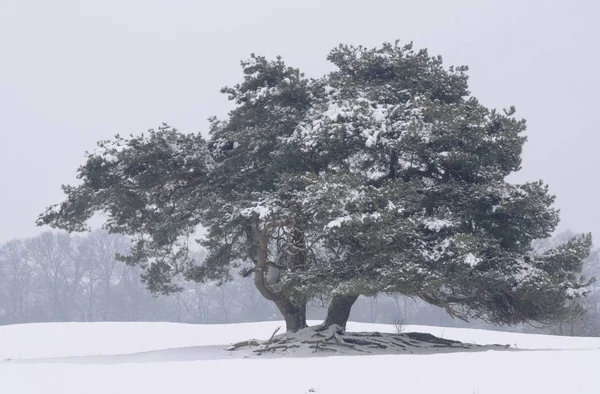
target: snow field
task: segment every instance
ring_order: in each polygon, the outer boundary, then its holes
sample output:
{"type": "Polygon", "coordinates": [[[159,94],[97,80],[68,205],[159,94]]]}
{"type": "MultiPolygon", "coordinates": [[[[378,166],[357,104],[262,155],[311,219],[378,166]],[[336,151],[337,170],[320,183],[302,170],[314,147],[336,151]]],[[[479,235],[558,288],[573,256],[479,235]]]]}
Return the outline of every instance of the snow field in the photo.
{"type": "MultiPolygon", "coordinates": [[[[50,393],[79,394],[141,393],[146,394],[207,393],[263,394],[278,393],[351,393],[494,394],[519,393],[530,394],[599,393],[600,389],[596,371],[600,361],[600,338],[573,338],[422,326],[407,326],[405,331],[419,331],[467,342],[509,344],[520,349],[545,349],[532,351],[457,353],[429,355],[355,356],[304,358],[274,358],[234,359],[221,349],[230,342],[252,338],[266,339],[281,322],[264,322],[226,325],[190,325],[170,323],[59,323],[20,325],[0,327],[0,361],[0,385],[0,393],[46,394],[50,393]]],[[[394,331],[391,326],[351,323],[349,331],[394,331]]]]}

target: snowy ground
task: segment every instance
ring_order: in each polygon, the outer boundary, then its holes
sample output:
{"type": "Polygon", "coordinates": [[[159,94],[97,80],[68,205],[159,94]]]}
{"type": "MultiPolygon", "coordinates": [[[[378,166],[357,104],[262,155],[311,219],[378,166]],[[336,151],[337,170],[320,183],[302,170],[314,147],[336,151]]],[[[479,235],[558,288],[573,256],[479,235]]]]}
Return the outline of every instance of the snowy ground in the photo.
{"type": "MultiPolygon", "coordinates": [[[[440,337],[481,344],[508,344],[523,351],[496,351],[423,355],[368,356],[360,357],[338,356],[316,358],[280,358],[258,357],[244,359],[244,353],[223,352],[224,345],[249,338],[267,339],[280,322],[266,322],[230,325],[191,325],[164,323],[73,323],[20,325],[0,327],[0,393],[89,393],[93,394],[134,393],[152,394],[203,393],[265,394],[276,393],[362,393],[492,394],[523,393],[530,394],[599,393],[600,389],[596,371],[600,362],[600,338],[573,338],[419,326],[407,326],[406,331],[428,332],[440,337]]],[[[392,332],[394,327],[355,323],[349,325],[349,331],[371,331],[392,332]]]]}

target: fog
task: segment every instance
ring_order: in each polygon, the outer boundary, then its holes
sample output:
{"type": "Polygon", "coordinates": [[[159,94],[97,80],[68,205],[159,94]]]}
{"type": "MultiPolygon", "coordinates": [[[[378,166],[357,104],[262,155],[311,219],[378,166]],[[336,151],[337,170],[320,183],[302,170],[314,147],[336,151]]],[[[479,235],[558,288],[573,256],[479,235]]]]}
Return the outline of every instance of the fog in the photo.
{"type": "Polygon", "coordinates": [[[430,49],[432,54],[442,54],[447,64],[469,64],[472,92],[486,105],[500,108],[515,105],[529,126],[522,171],[512,178],[519,181],[542,178],[549,183],[562,213],[562,229],[600,233],[600,213],[596,199],[600,158],[595,154],[600,137],[596,130],[599,120],[597,92],[600,88],[597,17],[600,7],[593,1],[388,1],[312,1],[283,2],[271,0],[206,2],[184,1],[117,1],[89,2],[58,0],[53,2],[0,0],[0,170],[2,190],[0,197],[0,242],[36,235],[35,218],[46,206],[61,199],[60,184],[76,182],[75,173],[85,151],[94,149],[96,141],[120,134],[139,133],[165,121],[185,132],[205,132],[209,115],[225,115],[229,104],[218,88],[240,80],[239,61],[253,52],[269,56],[282,55],[287,62],[316,77],[331,68],[324,58],[330,49],[340,43],[374,45],[397,39],[430,49]]]}

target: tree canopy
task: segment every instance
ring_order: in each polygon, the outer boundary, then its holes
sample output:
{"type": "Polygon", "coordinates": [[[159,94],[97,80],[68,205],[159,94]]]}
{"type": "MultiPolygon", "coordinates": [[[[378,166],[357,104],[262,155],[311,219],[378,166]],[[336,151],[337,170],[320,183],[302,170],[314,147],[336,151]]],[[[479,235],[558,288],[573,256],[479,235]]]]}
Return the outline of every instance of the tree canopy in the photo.
{"type": "Polygon", "coordinates": [[[586,279],[579,272],[591,246],[591,235],[581,235],[539,255],[532,250],[532,240],[549,237],[559,222],[547,185],[540,181],[516,185],[505,179],[520,168],[526,121],[515,117],[515,108],[498,111],[483,106],[468,90],[467,67],[444,67],[440,57],[431,57],[427,51],[394,43],[371,49],[341,44],[327,56],[337,69],[319,78],[309,78],[279,58],[272,60],[254,55],[242,63],[243,82],[221,89],[236,105],[226,119],[211,118],[209,135],[181,133],[166,124],[140,135],[100,142],[78,171],[80,185],[63,187],[67,200],[47,209],[37,222],[72,231],[86,230],[86,222],[97,212],[104,214],[106,230],[133,237],[133,252],[122,259],[131,264],[142,264],[149,289],[166,293],[178,290],[175,276],[197,281],[227,281],[236,269],[244,275],[253,274],[256,287],[264,297],[276,303],[291,331],[305,326],[305,303],[313,297],[348,297],[349,302],[331,303],[349,308],[357,295],[398,293],[422,299],[462,318],[475,317],[498,323],[512,324],[528,320],[551,321],[561,318],[568,300],[585,294],[586,279]],[[200,224],[208,231],[200,243],[209,250],[207,258],[199,264],[188,254],[190,238],[200,224]]]}

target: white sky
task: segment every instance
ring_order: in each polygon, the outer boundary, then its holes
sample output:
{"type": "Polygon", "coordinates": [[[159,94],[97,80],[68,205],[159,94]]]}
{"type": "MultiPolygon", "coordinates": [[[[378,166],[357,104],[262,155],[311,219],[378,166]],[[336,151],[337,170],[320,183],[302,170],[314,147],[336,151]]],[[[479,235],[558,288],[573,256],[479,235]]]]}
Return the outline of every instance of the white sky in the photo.
{"type": "Polygon", "coordinates": [[[543,179],[549,183],[562,211],[562,228],[600,233],[600,205],[596,201],[599,179],[600,158],[596,153],[600,137],[597,131],[600,120],[597,95],[600,90],[599,21],[600,8],[595,1],[459,0],[284,1],[280,0],[181,1],[121,0],[86,1],[0,0],[0,242],[39,233],[33,221],[45,207],[62,199],[61,183],[75,183],[75,170],[83,161],[83,151],[94,149],[96,140],[110,138],[115,134],[138,133],[166,121],[185,132],[205,131],[209,115],[224,115],[229,107],[226,97],[218,92],[221,86],[237,82],[241,76],[239,61],[253,52],[269,56],[282,55],[287,62],[304,70],[308,75],[317,76],[331,69],[324,58],[330,49],[340,43],[376,45],[397,39],[430,49],[431,54],[442,54],[447,64],[469,64],[472,91],[485,105],[502,108],[513,104],[529,124],[523,171],[513,178],[519,181],[543,179]]]}

